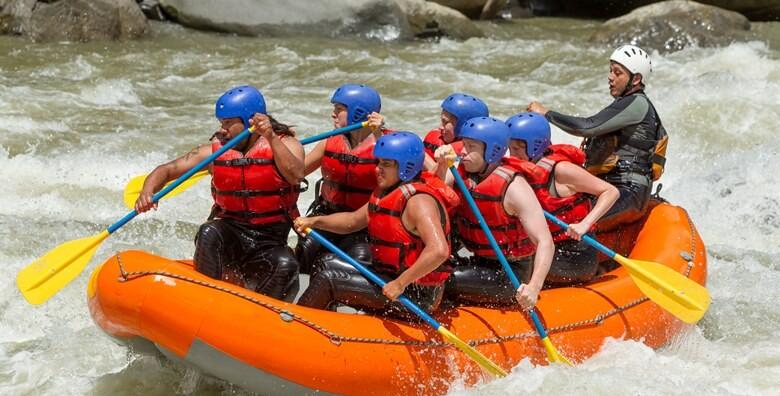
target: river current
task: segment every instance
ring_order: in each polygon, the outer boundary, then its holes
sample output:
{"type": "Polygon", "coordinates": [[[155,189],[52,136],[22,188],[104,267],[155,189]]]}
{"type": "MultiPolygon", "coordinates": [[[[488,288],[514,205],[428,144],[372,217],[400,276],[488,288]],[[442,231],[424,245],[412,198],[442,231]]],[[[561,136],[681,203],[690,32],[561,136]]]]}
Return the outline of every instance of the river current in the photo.
{"type": "MultiPolygon", "coordinates": [[[[213,101],[230,86],[253,83],[264,91],[270,113],[283,122],[295,125],[300,138],[331,129],[329,96],[336,87],[345,82],[367,83],[380,91],[388,127],[424,133],[438,124],[440,101],[455,90],[483,97],[494,116],[505,118],[523,110],[530,100],[539,100],[554,110],[588,116],[609,103],[607,79],[609,49],[586,42],[598,23],[563,19],[535,19],[487,26],[489,38],[432,42],[384,42],[377,40],[294,38],[283,39],[253,38],[198,32],[171,25],[154,24],[152,37],[138,42],[33,44],[13,37],[0,37],[0,233],[0,394],[31,395],[92,394],[96,395],[175,394],[219,395],[242,394],[246,391],[154,356],[135,354],[111,341],[90,319],[85,294],[88,271],[115,252],[135,247],[168,257],[191,258],[194,233],[210,211],[211,199],[206,181],[161,204],[158,211],[140,216],[103,242],[86,271],[42,307],[25,303],[14,282],[18,271],[60,243],[96,234],[125,215],[121,192],[130,177],[141,174],[207,140],[218,127],[213,114],[213,101]]],[[[578,394],[778,394],[780,388],[780,206],[780,23],[753,24],[757,39],[718,48],[692,48],[669,54],[653,53],[654,70],[647,89],[671,136],[662,196],[688,210],[707,246],[710,272],[707,286],[714,301],[704,320],[673,343],[657,352],[634,341],[608,340],[596,356],[576,367],[534,367],[525,360],[506,378],[468,390],[454,384],[453,395],[578,394]]],[[[575,143],[576,139],[554,129],[553,141],[575,143]]],[[[305,210],[313,198],[309,190],[298,205],[305,210]]]]}

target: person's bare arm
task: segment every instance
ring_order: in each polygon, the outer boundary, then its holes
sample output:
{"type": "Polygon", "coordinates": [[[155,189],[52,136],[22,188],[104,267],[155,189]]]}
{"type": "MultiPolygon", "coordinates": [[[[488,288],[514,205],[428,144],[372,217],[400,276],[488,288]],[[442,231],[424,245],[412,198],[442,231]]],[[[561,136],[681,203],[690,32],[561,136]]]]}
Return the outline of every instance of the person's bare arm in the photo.
{"type": "Polygon", "coordinates": [[[254,126],[254,133],[260,135],[268,141],[273,153],[274,162],[281,175],[290,184],[296,185],[302,181],[304,177],[304,150],[302,145],[297,139],[291,138],[283,138],[274,132],[269,117],[263,114],[257,113],[249,120],[250,125],[254,126]]]}
{"type": "Polygon", "coordinates": [[[401,219],[406,226],[420,237],[424,244],[424,248],[414,264],[403,272],[394,280],[387,283],[383,290],[384,295],[392,300],[398,299],[408,285],[438,268],[450,256],[450,248],[442,226],[438,204],[432,196],[425,194],[419,194],[412,197],[407,204],[401,219]]]}
{"type": "Polygon", "coordinates": [[[579,223],[570,224],[566,234],[576,240],[580,240],[584,234],[588,232],[592,227],[611,207],[619,197],[619,192],[616,187],[605,181],[591,174],[581,167],[569,162],[561,162],[556,165],[555,170],[555,182],[566,185],[571,190],[578,193],[586,193],[597,197],[596,203],[586,217],[582,219],[579,223]]]}
{"type": "Polygon", "coordinates": [[[504,206],[508,213],[519,218],[529,238],[536,246],[533,271],[531,278],[527,285],[522,285],[517,294],[518,303],[525,309],[531,309],[535,304],[551,265],[554,254],[554,246],[547,222],[544,217],[542,209],[532,189],[523,177],[517,177],[509,186],[505,195],[504,206]]]}
{"type": "Polygon", "coordinates": [[[179,177],[209,156],[212,152],[210,145],[201,145],[194,148],[189,152],[173,160],[158,166],[146,177],[145,181],[134,207],[137,212],[142,213],[157,207],[157,203],[152,203],[152,198],[154,194],[162,189],[165,184],[179,177]]]}
{"type": "Polygon", "coordinates": [[[324,156],[326,144],[325,139],[316,145],[310,152],[305,154],[305,168],[304,172],[307,177],[310,174],[320,167],[324,156]]]}
{"type": "Polygon", "coordinates": [[[275,163],[281,175],[291,184],[295,185],[301,182],[304,178],[304,157],[305,155],[303,147],[300,142],[296,139],[289,137],[283,139],[274,133],[270,141],[275,163]]]}
{"type": "Polygon", "coordinates": [[[366,204],[354,212],[340,212],[324,216],[302,217],[295,219],[294,226],[297,232],[302,233],[308,228],[318,229],[333,232],[339,234],[349,234],[366,228],[368,224],[368,204],[366,204]]]}

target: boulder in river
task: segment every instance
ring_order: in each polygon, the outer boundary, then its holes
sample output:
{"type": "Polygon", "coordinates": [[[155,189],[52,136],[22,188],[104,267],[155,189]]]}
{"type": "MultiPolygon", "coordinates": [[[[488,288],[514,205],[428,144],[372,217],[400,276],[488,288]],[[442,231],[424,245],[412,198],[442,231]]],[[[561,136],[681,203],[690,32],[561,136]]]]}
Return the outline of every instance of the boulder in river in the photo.
{"type": "Polygon", "coordinates": [[[395,0],[399,5],[406,16],[413,33],[417,37],[446,36],[458,39],[464,39],[483,36],[483,32],[474,23],[461,13],[455,10],[435,3],[430,1],[418,0],[395,0]]]}
{"type": "MultiPolygon", "coordinates": [[[[562,16],[603,19],[617,17],[625,14],[639,7],[660,2],[656,0],[631,0],[615,1],[593,0],[523,0],[535,15],[562,16]]],[[[780,0],[699,0],[700,3],[706,4],[741,13],[753,21],[780,21],[780,0]]],[[[470,0],[434,0],[441,3],[457,3],[470,0]]]]}
{"type": "Polygon", "coordinates": [[[686,0],[672,0],[641,7],[624,16],[606,21],[600,30],[591,37],[591,41],[615,47],[624,44],[634,44],[649,50],[653,49],[663,52],[671,52],[695,45],[703,47],[723,46],[735,41],[747,40],[751,38],[750,23],[746,17],[738,13],[686,0]]]}
{"type": "Polygon", "coordinates": [[[702,3],[704,3],[738,12],[746,16],[751,20],[760,21],[776,21],[780,20],[780,0],[703,0],[702,3]]]}
{"type": "Polygon", "coordinates": [[[148,26],[147,20],[134,0],[50,0],[46,1],[24,0],[0,0],[0,33],[25,36],[37,41],[78,41],[134,39],[143,36],[148,26]]]}
{"type": "Polygon", "coordinates": [[[219,1],[203,0],[160,0],[161,5],[168,16],[182,25],[198,29],[256,36],[320,35],[327,36],[339,36],[345,34],[353,34],[390,40],[401,37],[408,37],[412,35],[405,16],[398,5],[392,0],[342,0],[320,1],[298,0],[223,0],[219,1]]]}
{"type": "Polygon", "coordinates": [[[219,2],[204,0],[160,0],[160,4],[168,15],[180,24],[193,28],[256,36],[321,35],[329,36],[354,35],[391,40],[399,38],[446,36],[462,39],[482,35],[481,29],[459,12],[425,0],[332,0],[328,1],[288,0],[282,2],[275,0],[223,0],[219,2]]]}
{"type": "Polygon", "coordinates": [[[517,1],[499,0],[431,0],[431,1],[456,10],[462,13],[472,19],[477,19],[486,20],[495,18],[499,11],[510,3],[517,3],[517,1]]]}

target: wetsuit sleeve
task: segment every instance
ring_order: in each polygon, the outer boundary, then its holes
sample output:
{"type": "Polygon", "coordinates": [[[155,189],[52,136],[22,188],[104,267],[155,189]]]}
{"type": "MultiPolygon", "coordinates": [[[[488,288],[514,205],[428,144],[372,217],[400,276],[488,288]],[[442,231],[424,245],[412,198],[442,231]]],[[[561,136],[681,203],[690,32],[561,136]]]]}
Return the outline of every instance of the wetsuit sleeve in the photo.
{"type": "Polygon", "coordinates": [[[575,136],[590,138],[617,131],[627,126],[639,124],[646,116],[649,106],[649,102],[640,95],[629,95],[631,96],[618,98],[610,105],[596,114],[590,117],[577,117],[566,115],[553,111],[549,111],[545,117],[553,124],[557,126],[566,132],[575,136]]]}

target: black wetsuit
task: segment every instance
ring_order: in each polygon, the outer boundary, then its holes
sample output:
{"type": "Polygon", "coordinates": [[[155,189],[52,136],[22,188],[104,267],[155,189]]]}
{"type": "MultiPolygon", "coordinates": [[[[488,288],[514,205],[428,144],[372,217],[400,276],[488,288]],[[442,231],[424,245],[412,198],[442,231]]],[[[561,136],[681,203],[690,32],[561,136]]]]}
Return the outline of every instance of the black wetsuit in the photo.
{"type": "MultiPolygon", "coordinates": [[[[352,257],[360,261],[365,261],[370,260],[370,250],[361,245],[368,244],[368,238],[367,231],[364,229],[353,233],[343,235],[324,231],[319,231],[324,237],[346,252],[352,257]]],[[[295,250],[295,254],[300,264],[300,273],[305,274],[311,274],[314,264],[318,258],[324,252],[320,244],[314,238],[299,236],[295,250]]],[[[340,212],[351,212],[350,208],[336,208],[323,201],[319,193],[319,187],[316,193],[317,198],[308,211],[307,216],[322,216],[340,212]]]]}
{"type": "MultiPolygon", "coordinates": [[[[309,286],[298,301],[299,305],[324,309],[335,309],[341,303],[374,314],[393,317],[409,321],[416,321],[420,319],[397,301],[392,302],[383,295],[382,288],[370,281],[351,265],[332,253],[322,254],[316,261],[312,273],[309,286]]],[[[431,312],[437,309],[442,300],[444,286],[424,286],[414,283],[405,288],[404,295],[414,302],[424,311],[431,312]]],[[[365,266],[371,269],[381,278],[388,282],[395,279],[399,274],[390,272],[385,268],[373,266],[370,261],[358,260],[365,266]]],[[[361,244],[355,248],[370,255],[370,248],[368,244],[361,244]]]]}
{"type": "Polygon", "coordinates": [[[617,162],[613,169],[597,176],[617,187],[621,195],[610,210],[599,220],[598,230],[610,230],[619,224],[632,222],[642,217],[646,211],[651,189],[652,161],[655,147],[661,136],[665,134],[661,121],[653,105],[642,90],[616,99],[612,104],[595,115],[587,118],[575,117],[551,111],[545,115],[549,121],[568,133],[585,138],[586,166],[598,165],[607,162],[612,153],[617,156],[617,162]]]}
{"type": "MultiPolygon", "coordinates": [[[[517,304],[515,297],[517,289],[513,286],[509,278],[498,260],[474,256],[465,258],[456,258],[458,263],[445,284],[445,295],[448,300],[458,303],[474,304],[490,306],[509,306],[517,304]]],[[[531,277],[533,265],[533,255],[526,258],[508,262],[518,280],[522,283],[527,283],[531,277]]]]}
{"type": "Polygon", "coordinates": [[[597,274],[599,268],[597,250],[583,241],[569,240],[566,240],[555,243],[555,251],[551,266],[545,281],[548,285],[555,286],[562,286],[587,282],[594,278],[597,274]]]}
{"type": "Polygon", "coordinates": [[[287,245],[287,237],[291,228],[290,223],[255,225],[231,219],[217,218],[206,222],[200,228],[195,238],[195,246],[194,263],[198,271],[212,278],[227,281],[257,292],[279,299],[293,300],[298,290],[298,263],[292,251],[287,245]]]}

